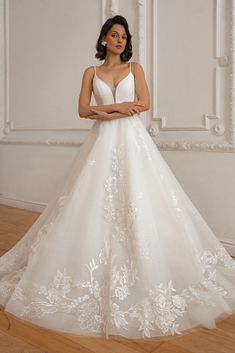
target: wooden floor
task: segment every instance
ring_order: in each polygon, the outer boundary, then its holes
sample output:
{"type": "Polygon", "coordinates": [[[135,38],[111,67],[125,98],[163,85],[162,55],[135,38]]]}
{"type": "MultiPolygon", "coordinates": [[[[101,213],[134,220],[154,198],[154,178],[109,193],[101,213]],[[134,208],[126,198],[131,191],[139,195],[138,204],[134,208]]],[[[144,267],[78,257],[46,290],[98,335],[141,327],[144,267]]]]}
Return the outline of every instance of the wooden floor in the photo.
{"type": "MultiPolygon", "coordinates": [[[[224,320],[217,323],[217,328],[212,330],[201,328],[195,329],[181,337],[171,337],[163,340],[159,339],[137,340],[128,340],[124,338],[107,340],[100,338],[82,337],[65,334],[59,334],[55,332],[32,325],[27,324],[1,310],[0,313],[0,353],[104,353],[235,353],[235,315],[229,317],[224,320]]],[[[0,204],[0,256],[7,251],[20,239],[31,225],[38,217],[39,213],[29,211],[6,206],[0,204]]]]}

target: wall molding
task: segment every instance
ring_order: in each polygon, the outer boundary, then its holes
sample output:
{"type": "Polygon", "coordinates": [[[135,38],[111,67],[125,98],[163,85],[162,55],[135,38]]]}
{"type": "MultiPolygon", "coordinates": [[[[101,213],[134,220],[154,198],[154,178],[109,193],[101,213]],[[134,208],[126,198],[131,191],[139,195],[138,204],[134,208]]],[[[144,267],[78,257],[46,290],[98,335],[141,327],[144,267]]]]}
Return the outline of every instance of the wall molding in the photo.
{"type": "Polygon", "coordinates": [[[10,138],[5,138],[1,140],[0,139],[0,144],[21,145],[38,145],[57,146],[80,146],[84,143],[78,140],[73,140],[57,138],[58,139],[49,138],[43,139],[45,138],[39,139],[28,139],[10,138]]]}
{"type": "Polygon", "coordinates": [[[224,143],[216,143],[205,141],[180,140],[173,140],[171,141],[168,140],[164,141],[154,141],[157,147],[162,150],[181,151],[187,151],[208,152],[230,152],[234,153],[235,151],[235,146],[234,144],[224,143]]]}
{"type": "Polygon", "coordinates": [[[231,79],[230,84],[230,113],[228,123],[229,127],[228,131],[228,135],[229,143],[234,145],[235,143],[235,0],[232,0],[232,7],[230,23],[231,23],[230,46],[230,75],[231,79]]]}
{"type": "Polygon", "coordinates": [[[4,135],[4,131],[3,133],[4,126],[5,106],[6,106],[5,101],[5,84],[6,86],[5,77],[5,65],[6,59],[5,50],[6,46],[5,39],[5,15],[4,17],[5,11],[5,4],[4,0],[0,0],[0,140],[4,135]]]}
{"type": "MultiPolygon", "coordinates": [[[[183,140],[179,141],[162,141],[154,142],[159,150],[180,151],[186,151],[209,152],[228,152],[235,153],[235,146],[227,143],[211,143],[206,141],[202,142],[202,141],[198,142],[196,141],[183,140]]],[[[76,140],[59,138],[55,139],[52,138],[32,139],[3,138],[5,139],[0,140],[0,144],[21,145],[34,145],[57,146],[69,146],[67,147],[81,146],[84,142],[77,139],[76,140]]]]}
{"type": "MultiPolygon", "coordinates": [[[[146,0],[138,0],[137,3],[137,8],[138,14],[137,12],[138,20],[138,35],[137,39],[138,47],[138,62],[142,65],[145,72],[146,72],[147,68],[147,17],[146,0]]],[[[145,126],[147,126],[147,112],[144,112],[140,114],[140,118],[145,126]]]]}
{"type": "MultiPolygon", "coordinates": [[[[230,1],[232,5],[231,18],[231,33],[230,58],[221,55],[221,0],[215,0],[216,6],[216,37],[215,56],[218,60],[220,67],[215,68],[216,82],[216,101],[215,114],[206,114],[202,117],[200,126],[179,126],[167,127],[167,116],[158,117],[156,113],[156,105],[153,104],[154,108],[154,112],[148,131],[153,140],[158,148],[164,150],[193,151],[228,152],[235,152],[235,0],[230,1]],[[218,98],[220,94],[220,70],[222,66],[228,65],[228,61],[230,65],[230,75],[231,79],[230,88],[230,112],[226,127],[226,131],[223,123],[218,120],[220,113],[220,103],[218,98]],[[202,141],[187,139],[180,140],[176,139],[165,139],[160,140],[158,135],[161,130],[165,133],[172,131],[210,131],[212,135],[219,137],[226,133],[228,137],[228,141],[202,141]]],[[[83,143],[79,140],[75,140],[69,135],[67,140],[63,136],[55,138],[26,138],[24,133],[36,131],[57,132],[81,132],[89,133],[91,127],[79,128],[68,127],[60,128],[33,128],[21,126],[14,128],[14,122],[10,121],[9,112],[9,65],[8,61],[9,55],[9,26],[8,22],[9,8],[9,0],[0,0],[0,6],[2,7],[4,15],[0,18],[0,26],[3,30],[4,36],[5,61],[0,61],[0,78],[5,84],[5,93],[0,91],[0,98],[4,103],[0,112],[0,122],[5,118],[3,130],[4,136],[0,141],[0,144],[41,145],[79,146],[83,143]]],[[[138,0],[136,3],[138,14],[138,59],[146,71],[146,40],[147,36],[146,21],[146,0],[138,0]]],[[[119,8],[119,0],[101,0],[101,24],[103,24],[106,18],[106,12],[108,12],[108,16],[118,14],[119,8]]],[[[157,26],[156,21],[153,21],[153,45],[154,63],[157,64],[156,47],[156,40],[157,26]]],[[[157,7],[157,0],[153,0],[153,14],[156,15],[157,7]]],[[[141,113],[140,117],[146,127],[146,113],[141,113]]],[[[153,65],[153,77],[157,77],[156,69],[156,65],[153,65]]],[[[156,90],[156,82],[153,86],[153,97],[155,96],[156,90]]]]}
{"type": "Polygon", "coordinates": [[[177,126],[167,127],[167,116],[158,116],[156,103],[157,81],[157,74],[156,70],[157,64],[157,23],[156,19],[157,13],[157,0],[153,0],[153,76],[155,79],[153,83],[153,95],[154,99],[153,104],[153,115],[150,120],[150,124],[148,130],[154,141],[159,148],[170,150],[201,151],[224,152],[235,152],[235,0],[232,0],[231,4],[232,8],[231,15],[231,24],[230,31],[231,31],[230,52],[231,60],[230,65],[231,77],[230,84],[230,112],[227,124],[227,131],[225,131],[225,127],[223,123],[220,119],[220,108],[221,80],[221,67],[228,66],[229,60],[228,56],[222,56],[221,43],[221,0],[215,0],[216,15],[215,28],[216,39],[215,52],[215,57],[218,61],[218,65],[215,69],[215,114],[204,114],[201,118],[201,125],[197,126],[177,126]],[[164,134],[170,131],[181,131],[185,132],[190,131],[207,131],[213,136],[219,137],[225,134],[228,136],[228,140],[224,142],[183,140],[173,139],[165,139],[159,140],[161,137],[156,138],[161,130],[164,134]]]}
{"type": "Polygon", "coordinates": [[[110,3],[110,9],[109,16],[112,17],[116,15],[118,15],[119,11],[119,0],[111,0],[110,3]]]}
{"type": "MultiPolygon", "coordinates": [[[[25,138],[26,134],[32,132],[61,132],[61,134],[65,132],[84,132],[89,133],[91,127],[79,128],[70,127],[56,128],[51,127],[51,128],[20,126],[15,126],[13,120],[10,120],[9,109],[9,0],[0,0],[0,7],[2,3],[3,11],[2,22],[0,22],[0,26],[3,30],[4,36],[4,47],[5,63],[1,62],[3,65],[0,69],[0,76],[2,72],[2,80],[3,82],[5,77],[5,88],[2,93],[4,97],[2,119],[3,123],[2,132],[2,140],[0,136],[0,144],[38,145],[75,146],[79,146],[83,143],[79,140],[72,140],[71,136],[65,139],[62,136],[57,138],[25,138]]],[[[146,39],[147,35],[146,30],[146,0],[138,0],[136,4],[138,12],[138,35],[137,39],[138,43],[138,57],[144,68],[146,71],[146,39]]],[[[102,26],[106,19],[119,13],[119,0],[101,0],[101,12],[100,21],[102,26]]],[[[146,114],[141,112],[141,119],[146,126],[146,114]]]]}
{"type": "Polygon", "coordinates": [[[40,212],[40,213],[44,211],[44,210],[48,204],[46,203],[36,202],[27,200],[23,200],[2,196],[0,194],[0,204],[12,207],[29,210],[29,211],[40,212]]]}
{"type": "Polygon", "coordinates": [[[225,248],[229,253],[231,256],[235,256],[235,241],[234,243],[235,235],[232,239],[232,237],[224,237],[222,236],[218,238],[220,241],[220,242],[225,248]]]}
{"type": "MultiPolygon", "coordinates": [[[[86,127],[78,128],[70,126],[67,127],[57,128],[50,127],[46,128],[41,127],[15,126],[14,121],[10,119],[9,108],[10,103],[9,100],[9,79],[10,75],[9,68],[9,0],[0,0],[0,8],[2,16],[0,16],[0,27],[3,38],[3,43],[1,43],[1,35],[0,38],[0,44],[2,48],[0,52],[0,73],[0,82],[4,83],[3,91],[0,87],[0,97],[2,110],[0,110],[0,143],[12,143],[10,136],[13,132],[14,136],[16,132],[19,136],[19,137],[13,141],[19,141],[28,144],[29,140],[20,137],[21,133],[36,131],[55,132],[71,132],[69,131],[77,132],[90,132],[90,126],[86,127]]],[[[101,24],[103,23],[103,19],[105,16],[105,0],[101,0],[101,24]]],[[[34,140],[32,140],[32,144],[34,144],[34,140]]],[[[37,145],[39,141],[35,141],[37,145]]],[[[42,140],[39,144],[43,144],[42,140]]]]}

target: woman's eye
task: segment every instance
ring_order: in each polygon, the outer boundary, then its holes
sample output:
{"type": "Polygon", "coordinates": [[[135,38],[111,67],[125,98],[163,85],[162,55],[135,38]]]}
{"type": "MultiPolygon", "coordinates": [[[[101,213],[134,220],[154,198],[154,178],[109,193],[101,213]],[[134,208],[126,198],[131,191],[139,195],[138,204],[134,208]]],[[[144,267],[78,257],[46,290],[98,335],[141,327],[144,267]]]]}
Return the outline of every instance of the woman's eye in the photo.
{"type": "MultiPolygon", "coordinates": [[[[112,37],[116,37],[116,34],[113,34],[112,37]]],[[[127,39],[126,35],[125,37],[122,37],[123,39],[127,39]]]]}

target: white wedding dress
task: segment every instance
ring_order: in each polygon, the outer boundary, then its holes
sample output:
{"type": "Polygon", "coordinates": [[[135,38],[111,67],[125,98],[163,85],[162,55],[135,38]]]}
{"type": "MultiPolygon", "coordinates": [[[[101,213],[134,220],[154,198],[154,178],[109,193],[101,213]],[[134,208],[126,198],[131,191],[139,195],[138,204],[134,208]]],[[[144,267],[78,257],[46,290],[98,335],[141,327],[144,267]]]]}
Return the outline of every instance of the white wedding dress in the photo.
{"type": "MultiPolygon", "coordinates": [[[[5,311],[23,320],[52,330],[81,335],[112,337],[121,336],[128,338],[146,338],[178,335],[197,327],[215,328],[218,321],[235,312],[235,262],[218,240],[180,185],[146,130],[138,114],[109,121],[96,120],[69,171],[46,208],[20,241],[0,258],[0,301],[5,311]]],[[[93,92],[98,105],[135,100],[135,78],[131,70],[119,83],[114,92],[95,72],[93,80],[93,92]]]]}

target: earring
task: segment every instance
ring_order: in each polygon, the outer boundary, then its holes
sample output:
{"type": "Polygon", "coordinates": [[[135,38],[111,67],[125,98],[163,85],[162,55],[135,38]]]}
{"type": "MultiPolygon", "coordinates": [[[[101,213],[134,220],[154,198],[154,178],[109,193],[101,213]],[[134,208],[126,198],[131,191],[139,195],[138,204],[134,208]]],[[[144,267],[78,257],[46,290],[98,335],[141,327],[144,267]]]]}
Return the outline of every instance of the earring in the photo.
{"type": "Polygon", "coordinates": [[[103,41],[100,43],[104,46],[106,46],[107,42],[103,41]]]}

